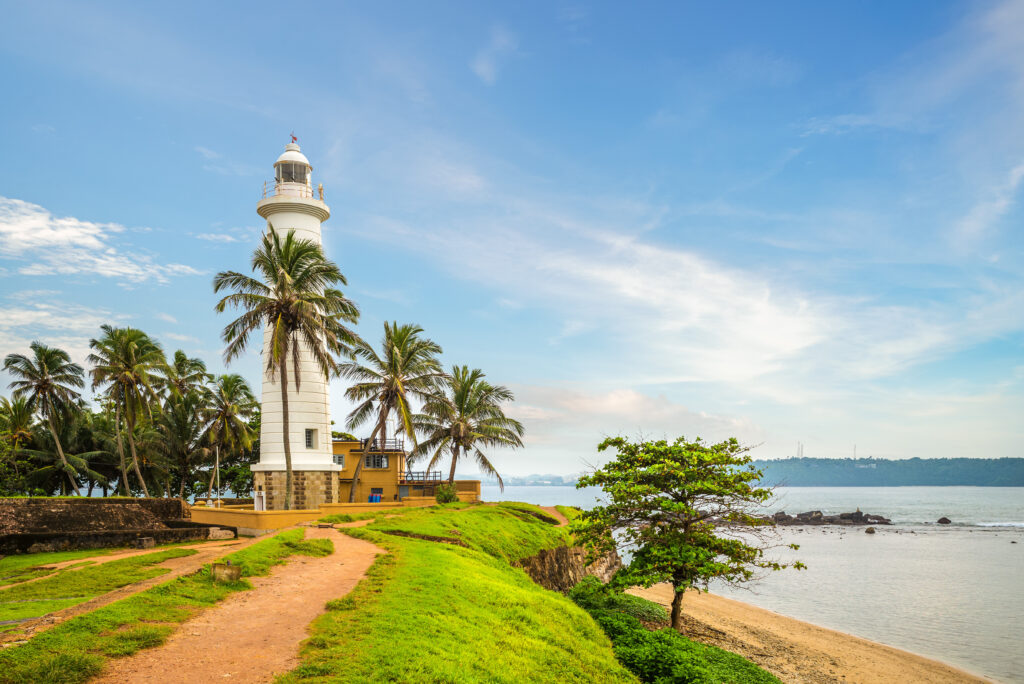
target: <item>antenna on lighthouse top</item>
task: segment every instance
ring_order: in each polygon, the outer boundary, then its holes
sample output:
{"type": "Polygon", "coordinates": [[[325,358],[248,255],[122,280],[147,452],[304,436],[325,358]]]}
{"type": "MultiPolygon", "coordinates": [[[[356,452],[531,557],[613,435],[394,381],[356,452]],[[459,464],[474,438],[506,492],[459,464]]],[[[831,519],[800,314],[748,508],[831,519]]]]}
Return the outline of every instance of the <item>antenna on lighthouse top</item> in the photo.
{"type": "Polygon", "coordinates": [[[293,131],[290,135],[292,144],[293,143],[297,143],[297,138],[294,133],[293,131]]]}

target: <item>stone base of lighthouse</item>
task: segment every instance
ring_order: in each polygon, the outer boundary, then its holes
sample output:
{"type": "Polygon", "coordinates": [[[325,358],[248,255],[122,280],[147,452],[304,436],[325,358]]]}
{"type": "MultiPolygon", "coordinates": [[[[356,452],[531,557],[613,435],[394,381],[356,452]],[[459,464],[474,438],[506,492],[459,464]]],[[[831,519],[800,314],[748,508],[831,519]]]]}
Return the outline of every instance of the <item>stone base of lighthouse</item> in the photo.
{"type": "MultiPolygon", "coordinates": [[[[337,471],[293,470],[293,495],[292,510],[316,509],[322,504],[339,502],[339,480],[337,471]]],[[[254,471],[254,493],[257,499],[257,510],[261,493],[265,510],[285,510],[286,471],[254,471]]]]}

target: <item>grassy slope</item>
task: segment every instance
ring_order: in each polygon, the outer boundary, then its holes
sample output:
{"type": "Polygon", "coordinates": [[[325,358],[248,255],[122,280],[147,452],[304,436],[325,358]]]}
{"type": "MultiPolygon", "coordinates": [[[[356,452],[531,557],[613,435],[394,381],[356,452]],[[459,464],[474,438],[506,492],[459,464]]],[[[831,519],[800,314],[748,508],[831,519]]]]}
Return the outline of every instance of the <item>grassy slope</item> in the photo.
{"type": "Polygon", "coordinates": [[[56,572],[56,570],[45,567],[54,564],[89,557],[95,557],[112,553],[116,549],[88,549],[82,550],[13,555],[0,558],[0,586],[24,581],[56,572]]]}
{"type": "MultiPolygon", "coordinates": [[[[213,583],[207,565],[199,573],[178,578],[81,616],[72,619],[36,636],[26,644],[0,651],[0,684],[10,684],[83,682],[101,671],[106,658],[129,655],[140,649],[160,645],[173,630],[175,626],[203,608],[214,604],[234,592],[251,588],[247,580],[231,583],[213,583]]],[[[292,554],[328,555],[333,547],[329,540],[302,540],[304,530],[291,530],[262,541],[226,557],[234,564],[242,566],[242,577],[266,574],[272,566],[281,563],[292,554]]]]}
{"type": "Polygon", "coordinates": [[[329,612],[314,622],[313,635],[302,650],[303,664],[280,681],[505,682],[625,682],[637,681],[615,660],[608,640],[587,614],[563,596],[540,588],[509,562],[566,542],[566,532],[523,512],[523,506],[452,506],[412,511],[399,518],[384,519],[348,532],[386,548],[390,554],[380,557],[364,579],[348,597],[328,603],[329,612]],[[466,547],[390,535],[387,531],[459,539],[466,547]]]}
{"type": "Polygon", "coordinates": [[[196,554],[195,550],[179,549],[162,551],[114,561],[90,567],[65,568],[52,575],[33,582],[17,584],[0,591],[0,621],[23,619],[42,616],[54,611],[69,607],[129,584],[165,574],[169,570],[153,566],[169,559],[196,554]]]}

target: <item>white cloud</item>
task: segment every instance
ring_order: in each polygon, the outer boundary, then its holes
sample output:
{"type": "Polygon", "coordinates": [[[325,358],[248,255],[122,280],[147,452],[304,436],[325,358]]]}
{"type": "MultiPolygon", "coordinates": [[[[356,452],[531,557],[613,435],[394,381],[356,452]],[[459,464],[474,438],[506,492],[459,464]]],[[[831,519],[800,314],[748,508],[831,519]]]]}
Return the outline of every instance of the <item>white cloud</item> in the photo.
{"type": "Polygon", "coordinates": [[[89,222],[72,217],[56,217],[41,206],[15,199],[0,197],[0,256],[29,263],[17,269],[19,274],[40,276],[83,274],[117,278],[126,283],[140,283],[151,279],[165,284],[171,276],[200,274],[198,270],[183,264],[157,264],[150,255],[123,251],[115,246],[114,237],[127,229],[118,224],[89,222]]]}
{"type": "Polygon", "coordinates": [[[514,35],[500,27],[495,27],[492,31],[488,42],[474,57],[469,64],[471,69],[486,85],[492,85],[496,82],[500,67],[507,57],[515,53],[518,44],[514,35]]]}
{"type": "Polygon", "coordinates": [[[1001,219],[1012,207],[1024,176],[1024,163],[1014,166],[1008,173],[1005,181],[991,190],[987,198],[977,203],[961,220],[956,227],[955,238],[960,241],[968,241],[983,237],[992,229],[993,225],[1001,219]]]}
{"type": "MultiPolygon", "coordinates": [[[[89,352],[88,340],[100,334],[100,326],[104,324],[118,324],[128,317],[105,310],[60,302],[41,301],[37,299],[31,303],[0,305],[0,348],[6,353],[27,353],[31,342],[37,340],[49,346],[60,347],[69,353],[74,361],[84,365],[85,359],[89,352]]],[[[8,296],[9,301],[22,299],[8,296]]]]}
{"type": "Polygon", "coordinates": [[[192,336],[170,332],[164,332],[161,336],[175,341],[182,342],[200,343],[200,340],[192,336]]]}
{"type": "Polygon", "coordinates": [[[232,243],[240,241],[240,238],[234,235],[222,233],[202,233],[195,236],[198,239],[213,242],[228,243],[232,243]]]}
{"type": "Polygon", "coordinates": [[[178,322],[176,318],[168,314],[164,313],[157,313],[154,318],[167,322],[176,324],[178,322]]]}

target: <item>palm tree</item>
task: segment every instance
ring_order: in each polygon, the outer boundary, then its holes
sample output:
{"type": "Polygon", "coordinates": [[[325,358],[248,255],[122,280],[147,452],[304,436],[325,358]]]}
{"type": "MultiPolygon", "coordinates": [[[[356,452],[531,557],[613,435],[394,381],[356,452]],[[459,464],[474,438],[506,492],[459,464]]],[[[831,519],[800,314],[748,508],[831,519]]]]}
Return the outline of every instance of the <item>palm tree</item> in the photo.
{"type": "MultiPolygon", "coordinates": [[[[253,432],[249,426],[248,421],[256,412],[258,405],[252,391],[242,376],[235,374],[225,374],[216,377],[211,389],[206,413],[209,423],[205,435],[206,441],[218,449],[248,449],[252,446],[253,432]]],[[[216,471],[212,469],[209,489],[212,493],[216,471]]]]}
{"type": "Polygon", "coordinates": [[[77,496],[79,492],[76,480],[77,471],[67,460],[57,433],[55,418],[59,415],[66,416],[77,409],[76,402],[81,394],[75,389],[84,387],[82,366],[71,362],[69,355],[63,350],[47,346],[35,340],[30,346],[34,355],[10,354],[4,360],[4,370],[17,379],[10,383],[15,398],[26,396],[30,406],[39,411],[54,441],[61,469],[71,483],[71,489],[77,496]]]}
{"type": "Polygon", "coordinates": [[[173,360],[163,371],[164,375],[160,383],[170,391],[182,395],[190,391],[201,389],[209,379],[205,363],[200,358],[189,358],[183,350],[177,350],[174,355],[173,360]]]}
{"type": "Polygon", "coordinates": [[[30,441],[32,437],[33,412],[32,407],[26,397],[15,397],[11,400],[4,396],[0,401],[0,428],[3,432],[3,437],[11,446],[11,460],[16,475],[20,475],[18,467],[18,457],[22,446],[30,441]]]}
{"type": "MultiPolygon", "coordinates": [[[[346,398],[360,402],[347,417],[347,428],[351,430],[370,420],[374,420],[374,428],[364,450],[364,455],[372,448],[375,438],[380,434],[380,444],[386,444],[386,421],[393,410],[401,422],[398,431],[409,436],[415,442],[415,432],[409,398],[428,401],[436,394],[438,382],[446,376],[436,356],[442,352],[441,347],[429,339],[421,336],[422,328],[416,325],[385,322],[381,355],[363,340],[355,346],[355,357],[362,360],[343,364],[340,374],[357,381],[346,392],[346,398]]],[[[354,501],[364,459],[357,462],[349,495],[349,503],[354,501]]]]}
{"type": "Polygon", "coordinates": [[[165,401],[163,409],[157,421],[157,428],[160,438],[157,443],[165,456],[176,465],[180,477],[179,490],[179,498],[184,499],[186,481],[191,480],[192,464],[207,451],[203,444],[205,422],[203,418],[204,408],[203,396],[196,390],[183,393],[172,392],[165,401]]]}
{"type": "Polygon", "coordinates": [[[483,473],[495,476],[503,491],[503,480],[480,447],[522,447],[523,424],[504,415],[501,404],[514,399],[513,393],[504,386],[492,385],[484,379],[485,375],[480,369],[470,369],[466,366],[455,366],[446,382],[445,393],[427,401],[415,422],[416,429],[427,435],[412,452],[411,459],[425,455],[432,455],[427,470],[433,469],[447,452],[452,457],[448,484],[454,483],[456,467],[459,458],[472,455],[483,473]]]}
{"type": "Polygon", "coordinates": [[[29,481],[35,486],[39,486],[50,491],[57,490],[61,495],[68,492],[63,474],[68,472],[69,466],[76,476],[70,480],[73,485],[72,490],[78,493],[76,484],[78,476],[89,481],[90,494],[95,482],[104,483],[106,478],[92,467],[90,462],[104,456],[102,448],[96,448],[92,427],[92,415],[84,405],[79,405],[78,410],[59,423],[58,427],[59,437],[48,432],[37,433],[34,444],[37,448],[26,451],[38,467],[28,475],[29,481]]]}
{"type": "Polygon", "coordinates": [[[166,362],[162,348],[143,331],[129,327],[117,328],[107,325],[102,325],[102,338],[90,340],[90,346],[94,351],[87,360],[95,366],[91,371],[93,388],[109,384],[107,392],[115,407],[115,421],[117,428],[117,443],[122,465],[122,475],[127,483],[127,474],[124,467],[124,455],[120,429],[121,419],[123,415],[132,459],[131,465],[145,496],[149,497],[149,491],[140,469],[136,446],[135,431],[140,415],[152,416],[151,405],[157,399],[154,385],[159,382],[158,372],[166,368],[166,362]]]}
{"type": "Polygon", "coordinates": [[[335,263],[326,258],[320,246],[313,241],[298,239],[293,229],[283,238],[270,226],[260,246],[254,253],[251,264],[259,279],[232,271],[218,273],[214,279],[214,291],[233,290],[214,307],[219,314],[230,305],[244,312],[225,327],[221,338],[228,344],[223,355],[227,364],[244,351],[252,334],[269,328],[270,334],[264,360],[269,377],[273,380],[279,377],[283,414],[283,442],[286,466],[285,509],[292,508],[293,484],[288,395],[288,360],[291,356],[296,393],[300,390],[300,351],[312,357],[325,379],[338,371],[335,354],[351,355],[351,346],[360,340],[358,335],[343,324],[358,321],[359,309],[335,287],[348,283],[335,263]]]}

